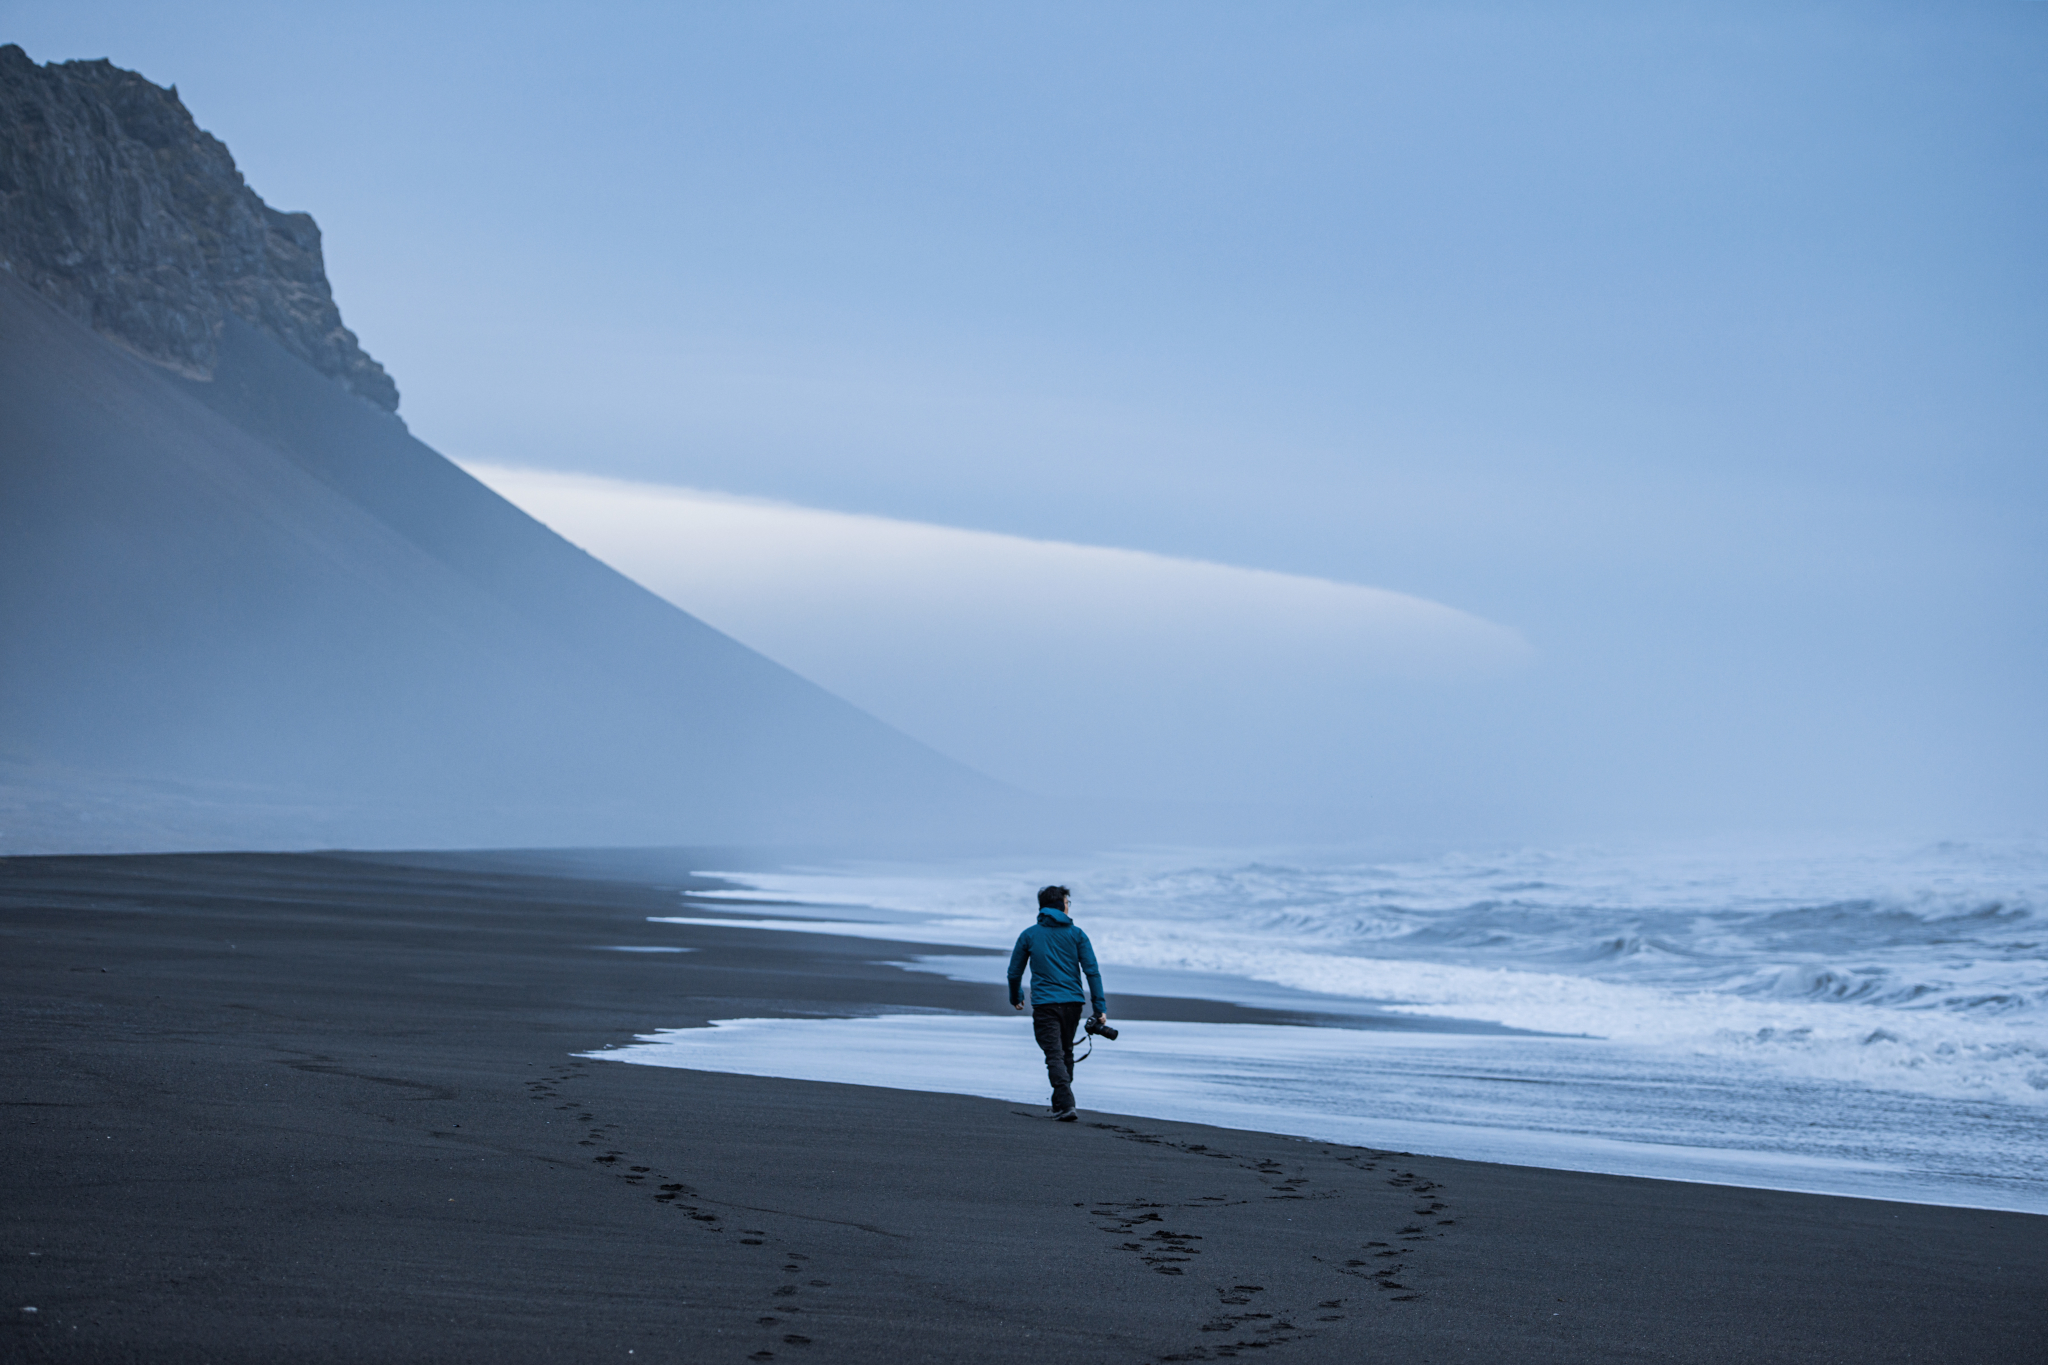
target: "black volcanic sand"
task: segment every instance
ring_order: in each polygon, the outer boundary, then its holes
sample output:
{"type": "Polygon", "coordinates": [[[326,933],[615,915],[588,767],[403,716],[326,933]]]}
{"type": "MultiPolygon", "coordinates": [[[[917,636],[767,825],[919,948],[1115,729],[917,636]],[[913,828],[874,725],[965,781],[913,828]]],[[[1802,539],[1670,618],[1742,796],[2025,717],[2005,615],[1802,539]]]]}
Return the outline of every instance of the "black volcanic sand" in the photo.
{"type": "MultiPolygon", "coordinates": [[[[1162,1361],[1254,1356],[1303,1361],[2041,1361],[2048,1334],[2048,1219],[1496,1166],[1101,1114],[1062,1126],[1018,1106],[979,1099],[581,1061],[570,1055],[708,1017],[906,1007],[1000,1010],[999,992],[884,966],[903,946],[820,935],[645,924],[676,907],[675,887],[539,875],[515,861],[224,855],[0,861],[6,1066],[0,1359],[110,1361],[1162,1361]],[[598,945],[660,942],[697,947],[686,954],[620,954],[598,945]]],[[[1114,996],[1121,1017],[1218,1017],[1211,1006],[1114,996]]]]}

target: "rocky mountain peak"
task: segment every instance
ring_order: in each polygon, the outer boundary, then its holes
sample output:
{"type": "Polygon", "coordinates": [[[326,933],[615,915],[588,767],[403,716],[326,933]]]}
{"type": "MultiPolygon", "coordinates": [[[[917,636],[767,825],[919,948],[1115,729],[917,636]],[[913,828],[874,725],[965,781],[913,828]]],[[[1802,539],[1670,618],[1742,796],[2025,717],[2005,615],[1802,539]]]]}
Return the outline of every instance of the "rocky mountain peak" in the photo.
{"type": "Polygon", "coordinates": [[[399,395],[392,379],[343,324],[324,270],[320,232],[311,215],[272,210],[244,181],[225,145],[198,126],[175,92],[104,60],[38,64],[11,43],[0,47],[0,263],[83,322],[144,358],[195,379],[212,378],[227,315],[249,322],[298,357],[376,407],[395,412],[399,395]]]}

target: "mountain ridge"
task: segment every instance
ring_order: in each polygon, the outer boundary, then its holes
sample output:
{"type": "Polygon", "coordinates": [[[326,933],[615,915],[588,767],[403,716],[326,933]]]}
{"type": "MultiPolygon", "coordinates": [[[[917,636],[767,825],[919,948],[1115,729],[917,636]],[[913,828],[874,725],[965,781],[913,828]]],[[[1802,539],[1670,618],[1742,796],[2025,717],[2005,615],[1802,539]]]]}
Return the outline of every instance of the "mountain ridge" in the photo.
{"type": "Polygon", "coordinates": [[[415,438],[336,345],[309,357],[307,347],[340,325],[315,254],[292,258],[297,277],[262,276],[248,234],[276,219],[233,170],[225,148],[197,131],[173,93],[103,62],[38,68],[11,47],[0,51],[0,117],[49,129],[54,105],[19,98],[24,80],[101,92],[69,108],[68,136],[0,156],[0,217],[10,269],[0,271],[0,652],[0,851],[851,842],[865,848],[1044,825],[1045,804],[950,759],[642,588],[519,510],[415,438]],[[245,234],[239,246],[209,239],[215,217],[173,221],[182,204],[158,183],[192,156],[212,167],[203,209],[245,234]],[[139,163],[137,120],[160,116],[171,124],[167,158],[139,163]],[[300,313],[248,317],[247,302],[271,287],[300,313]],[[191,258],[152,273],[132,268],[158,248],[191,258]],[[116,116],[117,95],[145,113],[116,116]]]}
{"type": "Polygon", "coordinates": [[[18,44],[0,45],[0,263],[75,318],[153,363],[196,381],[214,378],[226,319],[238,317],[372,406],[394,413],[400,401],[396,383],[343,323],[325,272],[320,230],[311,215],[272,209],[247,185],[226,146],[199,127],[176,92],[103,59],[37,65],[18,44]]]}

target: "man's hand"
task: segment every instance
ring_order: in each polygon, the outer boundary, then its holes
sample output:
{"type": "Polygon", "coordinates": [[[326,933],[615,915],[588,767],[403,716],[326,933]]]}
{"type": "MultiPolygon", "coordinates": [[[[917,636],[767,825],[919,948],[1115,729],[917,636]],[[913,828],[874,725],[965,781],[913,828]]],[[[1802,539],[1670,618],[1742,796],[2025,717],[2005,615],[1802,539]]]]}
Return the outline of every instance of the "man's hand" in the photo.
{"type": "Polygon", "coordinates": [[[1025,1005],[1021,1002],[1013,1003],[1013,1009],[1021,1013],[1025,1009],[1025,1005]]]}
{"type": "Polygon", "coordinates": [[[1107,1014],[1103,1011],[1098,1011],[1093,1018],[1093,1022],[1098,1025],[1102,1025],[1107,1023],[1107,1014]]]}

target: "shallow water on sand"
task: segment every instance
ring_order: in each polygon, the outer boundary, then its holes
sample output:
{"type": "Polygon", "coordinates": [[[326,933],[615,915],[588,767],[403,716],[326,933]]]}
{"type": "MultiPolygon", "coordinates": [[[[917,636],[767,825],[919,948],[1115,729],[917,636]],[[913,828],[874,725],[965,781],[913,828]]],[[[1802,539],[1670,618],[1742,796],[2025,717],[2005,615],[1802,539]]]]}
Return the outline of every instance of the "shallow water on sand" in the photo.
{"type": "MultiPolygon", "coordinates": [[[[1083,1069],[1086,1103],[1102,1109],[1272,1129],[1371,1145],[1564,1167],[2048,1212],[2048,924],[2048,848],[2010,842],[1776,852],[1751,848],[1510,853],[1397,861],[1151,856],[1065,869],[1112,992],[1188,995],[1302,1011],[1406,1016],[1403,1031],[1140,1023],[1083,1069]]],[[[1028,1035],[1015,1020],[949,1016],[919,1020],[739,1021],[663,1035],[620,1059],[1042,1100],[1028,1035]]],[[[1004,948],[1030,914],[1030,890],[1058,868],[856,869],[741,878],[755,890],[725,898],[767,929],[796,927],[961,947],[1004,948]]],[[[1001,979],[1001,960],[935,950],[904,965],[980,981],[1001,979]]]]}

